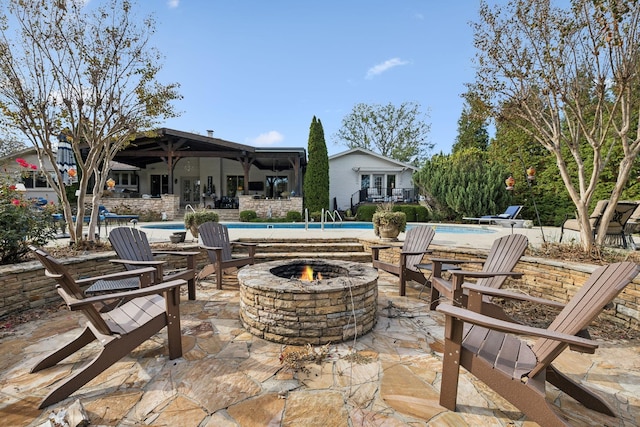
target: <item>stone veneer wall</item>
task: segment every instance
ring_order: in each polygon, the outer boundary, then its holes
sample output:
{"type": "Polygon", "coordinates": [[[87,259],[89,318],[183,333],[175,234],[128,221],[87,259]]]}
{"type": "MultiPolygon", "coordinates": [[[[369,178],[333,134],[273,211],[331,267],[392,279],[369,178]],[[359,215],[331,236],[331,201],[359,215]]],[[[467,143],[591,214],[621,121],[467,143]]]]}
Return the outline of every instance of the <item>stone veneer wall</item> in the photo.
{"type": "MultiPolygon", "coordinates": [[[[62,300],[55,288],[55,280],[45,276],[44,269],[40,261],[34,261],[5,266],[0,266],[0,319],[9,314],[40,307],[51,304],[60,304],[62,300]]],[[[89,254],[61,260],[74,278],[91,277],[123,271],[125,266],[109,262],[110,259],[117,259],[117,254],[112,251],[89,254]]],[[[165,271],[174,268],[186,267],[186,257],[174,256],[168,256],[165,271]]],[[[195,258],[198,269],[206,263],[208,258],[205,251],[201,251],[201,255],[195,258]]],[[[197,250],[197,246],[190,245],[181,245],[175,250],[197,250]]],[[[186,285],[183,290],[186,292],[186,285]]]]}
{"type": "Polygon", "coordinates": [[[118,206],[126,206],[130,209],[135,212],[149,211],[161,213],[166,212],[167,216],[167,220],[175,220],[179,213],[180,209],[180,199],[179,195],[170,194],[166,194],[158,198],[148,198],[150,199],[141,198],[104,197],[100,202],[110,211],[117,211],[118,206]]]}
{"type": "MultiPolygon", "coordinates": [[[[524,273],[523,278],[518,280],[508,279],[507,286],[516,287],[532,295],[565,302],[573,295],[597,266],[550,260],[524,256],[514,269],[524,273]]],[[[55,281],[45,276],[41,264],[37,261],[0,267],[0,318],[12,313],[53,303],[60,303],[61,300],[54,288],[55,281]]],[[[624,327],[640,330],[640,276],[625,288],[615,301],[615,309],[602,311],[601,316],[624,327]]],[[[115,257],[115,252],[104,252],[64,260],[76,277],[94,276],[117,271],[119,267],[107,261],[115,257]]],[[[486,256],[486,252],[469,249],[440,247],[432,245],[432,256],[462,259],[476,259],[480,256],[486,256]]],[[[395,263],[399,257],[399,244],[395,249],[381,252],[382,259],[395,263]]],[[[367,251],[373,245],[380,244],[379,240],[373,241],[361,240],[367,251]]],[[[463,269],[474,270],[479,269],[478,264],[463,264],[463,269]]],[[[197,261],[199,267],[207,261],[204,251],[197,261]]],[[[194,250],[192,246],[180,247],[186,250],[194,250]]],[[[428,263],[428,257],[423,260],[428,263]]]]}
{"type": "Polygon", "coordinates": [[[239,211],[241,212],[247,210],[255,211],[260,218],[267,218],[268,216],[269,209],[271,209],[271,217],[276,218],[285,218],[288,211],[294,211],[302,213],[302,209],[303,197],[295,197],[279,199],[254,199],[253,196],[247,195],[241,195],[239,198],[239,211]]]}

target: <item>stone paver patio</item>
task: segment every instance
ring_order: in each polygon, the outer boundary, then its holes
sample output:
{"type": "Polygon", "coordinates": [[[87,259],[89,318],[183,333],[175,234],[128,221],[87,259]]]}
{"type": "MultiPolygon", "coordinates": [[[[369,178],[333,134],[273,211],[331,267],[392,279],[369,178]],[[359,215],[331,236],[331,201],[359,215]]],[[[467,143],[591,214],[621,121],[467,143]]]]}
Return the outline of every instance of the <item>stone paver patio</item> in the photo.
{"type": "MultiPolygon", "coordinates": [[[[515,408],[465,371],[461,377],[457,413],[446,410],[438,405],[442,357],[443,316],[429,312],[425,293],[419,299],[420,285],[408,286],[408,297],[397,297],[397,279],[382,272],[379,281],[378,320],[372,332],[355,340],[328,347],[322,364],[307,363],[302,371],[289,369],[290,353],[305,349],[272,343],[252,336],[242,328],[238,316],[238,287],[232,276],[225,278],[225,288],[217,291],[213,282],[204,282],[197,288],[197,301],[188,301],[185,294],[181,305],[184,357],[171,361],[167,357],[166,332],[162,331],[63,402],[41,410],[36,408],[56,380],[69,374],[98,349],[91,345],[56,366],[35,374],[28,371],[39,356],[58,347],[62,341],[80,332],[81,315],[61,309],[46,318],[31,321],[0,332],[0,415],[4,426],[40,426],[53,413],[79,400],[89,414],[92,425],[127,426],[139,425],[174,426],[520,426],[534,425],[515,408]]],[[[640,424],[640,343],[604,343],[593,356],[567,351],[556,360],[560,369],[602,393],[617,410],[619,418],[611,418],[587,409],[548,385],[547,396],[556,403],[559,411],[577,426],[632,426],[640,424]]]]}

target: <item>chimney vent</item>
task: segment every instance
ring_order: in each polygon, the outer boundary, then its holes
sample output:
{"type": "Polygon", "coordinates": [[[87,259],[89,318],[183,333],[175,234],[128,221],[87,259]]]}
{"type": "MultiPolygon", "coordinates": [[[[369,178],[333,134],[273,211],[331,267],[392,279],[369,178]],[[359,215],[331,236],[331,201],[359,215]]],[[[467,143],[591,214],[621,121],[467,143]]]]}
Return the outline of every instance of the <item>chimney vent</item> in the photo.
{"type": "Polygon", "coordinates": [[[208,137],[211,137],[212,139],[214,132],[214,130],[207,130],[208,137]]]}

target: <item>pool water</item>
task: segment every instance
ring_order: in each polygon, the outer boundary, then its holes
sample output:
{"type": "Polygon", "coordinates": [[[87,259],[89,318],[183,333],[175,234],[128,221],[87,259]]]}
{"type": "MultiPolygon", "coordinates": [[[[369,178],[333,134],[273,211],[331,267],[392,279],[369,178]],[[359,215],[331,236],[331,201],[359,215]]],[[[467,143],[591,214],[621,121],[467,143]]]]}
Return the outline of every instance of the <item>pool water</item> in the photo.
{"type": "MultiPolygon", "coordinates": [[[[237,223],[223,223],[230,229],[305,229],[305,223],[286,223],[241,222],[237,223]]],[[[429,224],[434,228],[435,232],[465,234],[488,234],[495,233],[495,230],[479,227],[474,227],[438,224],[429,224]]],[[[373,224],[370,222],[342,222],[340,223],[324,223],[324,229],[373,229],[373,224]]],[[[185,231],[184,223],[167,223],[165,224],[158,224],[142,225],[142,228],[185,231]]],[[[308,224],[308,229],[322,229],[322,224],[313,222],[308,224]]],[[[407,230],[416,225],[407,224],[407,230]]]]}

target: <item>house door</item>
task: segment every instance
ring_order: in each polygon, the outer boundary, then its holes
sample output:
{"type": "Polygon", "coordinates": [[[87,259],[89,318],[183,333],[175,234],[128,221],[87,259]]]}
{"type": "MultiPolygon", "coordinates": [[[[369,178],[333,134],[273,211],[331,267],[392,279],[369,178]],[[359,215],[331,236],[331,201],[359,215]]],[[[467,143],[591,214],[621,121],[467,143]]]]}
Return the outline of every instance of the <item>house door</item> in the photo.
{"type": "Polygon", "coordinates": [[[199,178],[195,177],[182,177],[181,180],[181,205],[185,205],[190,204],[195,208],[197,204],[199,204],[201,199],[200,190],[200,182],[199,178]]]}
{"type": "Polygon", "coordinates": [[[169,190],[168,175],[158,175],[154,174],[149,178],[151,178],[150,185],[150,194],[155,197],[159,197],[163,194],[168,194],[169,190]]]}

